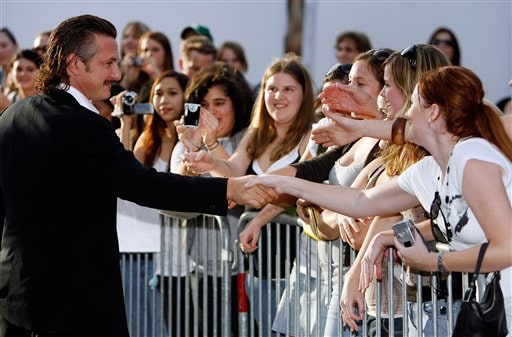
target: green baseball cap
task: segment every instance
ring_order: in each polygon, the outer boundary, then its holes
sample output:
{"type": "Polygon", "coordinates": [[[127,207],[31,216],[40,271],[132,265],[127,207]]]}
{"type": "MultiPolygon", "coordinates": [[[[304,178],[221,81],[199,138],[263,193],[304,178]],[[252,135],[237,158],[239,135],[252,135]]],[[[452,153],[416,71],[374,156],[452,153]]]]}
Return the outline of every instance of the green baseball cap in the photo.
{"type": "Polygon", "coordinates": [[[185,40],[188,36],[195,35],[201,35],[206,36],[213,44],[213,38],[208,27],[198,24],[197,24],[193,26],[188,26],[182,30],[181,34],[181,38],[185,40]]]}

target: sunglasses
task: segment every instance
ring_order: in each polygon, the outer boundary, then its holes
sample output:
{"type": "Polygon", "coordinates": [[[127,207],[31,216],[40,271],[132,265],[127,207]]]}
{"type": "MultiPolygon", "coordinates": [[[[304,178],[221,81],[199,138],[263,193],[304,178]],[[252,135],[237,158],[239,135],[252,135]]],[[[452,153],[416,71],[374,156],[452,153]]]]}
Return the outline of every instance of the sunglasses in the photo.
{"type": "Polygon", "coordinates": [[[382,63],[383,62],[391,55],[391,52],[385,49],[376,49],[375,51],[374,49],[373,55],[378,61],[382,63]]]}
{"type": "Polygon", "coordinates": [[[443,45],[447,46],[454,47],[454,42],[451,40],[435,39],[431,41],[430,44],[435,46],[439,45],[443,45]]]}
{"type": "Polygon", "coordinates": [[[446,219],[441,209],[441,198],[439,192],[435,191],[435,196],[430,209],[430,220],[433,234],[436,241],[447,244],[451,241],[452,237],[451,225],[446,219]],[[443,233],[440,228],[441,221],[443,223],[446,233],[446,237],[443,233]]]}
{"type": "Polygon", "coordinates": [[[334,78],[343,77],[343,75],[344,75],[348,76],[350,72],[352,65],[353,64],[343,64],[337,63],[330,68],[326,74],[324,78],[332,77],[334,78]]]}
{"type": "Polygon", "coordinates": [[[417,66],[417,62],[416,45],[412,45],[408,47],[407,47],[401,51],[400,55],[403,57],[407,58],[411,67],[415,68],[417,66]]]}

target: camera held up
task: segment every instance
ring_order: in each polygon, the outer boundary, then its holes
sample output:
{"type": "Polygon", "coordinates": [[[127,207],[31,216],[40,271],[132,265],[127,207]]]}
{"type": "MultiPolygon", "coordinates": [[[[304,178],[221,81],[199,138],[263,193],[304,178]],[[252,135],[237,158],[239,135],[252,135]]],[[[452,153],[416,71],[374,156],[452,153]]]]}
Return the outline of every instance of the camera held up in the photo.
{"type": "Polygon", "coordinates": [[[139,115],[150,114],[154,114],[154,106],[150,103],[136,103],[137,93],[132,91],[125,93],[122,97],[122,105],[121,110],[116,108],[112,114],[112,116],[117,117],[124,115],[131,115],[135,114],[139,115]]]}

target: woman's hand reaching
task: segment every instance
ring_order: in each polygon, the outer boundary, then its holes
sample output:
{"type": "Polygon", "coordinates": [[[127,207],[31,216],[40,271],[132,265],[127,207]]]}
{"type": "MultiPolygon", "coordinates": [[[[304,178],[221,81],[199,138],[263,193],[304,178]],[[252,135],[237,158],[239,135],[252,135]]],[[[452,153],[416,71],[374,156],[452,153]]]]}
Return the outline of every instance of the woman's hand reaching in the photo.
{"type": "Polygon", "coordinates": [[[339,113],[327,111],[324,115],[329,118],[330,122],[329,124],[320,126],[313,130],[311,138],[316,144],[321,144],[325,147],[338,145],[339,146],[343,146],[357,140],[363,136],[360,131],[359,127],[360,121],[339,113]]]}
{"type": "Polygon", "coordinates": [[[366,118],[373,119],[381,117],[378,110],[377,101],[364,91],[356,86],[346,85],[340,83],[336,83],[324,88],[322,92],[319,96],[324,106],[327,106],[329,111],[345,114],[349,113],[356,118],[366,118]]]}
{"type": "Polygon", "coordinates": [[[215,157],[206,151],[202,150],[198,152],[189,152],[184,154],[183,157],[187,170],[188,170],[196,174],[203,174],[211,171],[215,168],[216,164],[215,157]]]}

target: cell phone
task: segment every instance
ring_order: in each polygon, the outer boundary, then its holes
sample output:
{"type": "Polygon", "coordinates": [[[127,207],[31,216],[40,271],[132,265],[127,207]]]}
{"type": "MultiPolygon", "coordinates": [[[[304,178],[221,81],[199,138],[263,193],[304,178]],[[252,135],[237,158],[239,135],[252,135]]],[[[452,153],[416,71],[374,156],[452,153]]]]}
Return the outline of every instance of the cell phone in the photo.
{"type": "Polygon", "coordinates": [[[201,104],[193,103],[185,103],[184,106],[184,119],[185,123],[184,123],[186,127],[197,127],[199,123],[199,120],[201,104]]]}
{"type": "Polygon", "coordinates": [[[402,221],[395,223],[392,227],[396,237],[405,247],[411,247],[415,242],[415,238],[414,233],[416,229],[414,223],[410,220],[402,220],[402,221]]]}

